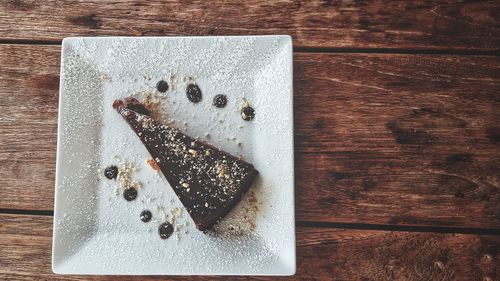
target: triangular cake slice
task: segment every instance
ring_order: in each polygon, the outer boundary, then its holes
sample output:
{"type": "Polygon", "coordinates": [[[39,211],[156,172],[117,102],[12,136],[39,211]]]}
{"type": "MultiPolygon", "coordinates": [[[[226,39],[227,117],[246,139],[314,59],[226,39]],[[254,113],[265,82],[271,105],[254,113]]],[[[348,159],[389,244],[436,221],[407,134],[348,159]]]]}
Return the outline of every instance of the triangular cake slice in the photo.
{"type": "Polygon", "coordinates": [[[253,165],[208,144],[192,138],[182,133],[177,129],[161,123],[151,117],[150,112],[144,105],[134,98],[130,97],[124,101],[116,100],[112,106],[121,114],[140,139],[158,165],[161,171],[190,215],[199,230],[208,230],[223,217],[227,215],[230,211],[240,200],[243,194],[248,190],[258,173],[253,165]]]}

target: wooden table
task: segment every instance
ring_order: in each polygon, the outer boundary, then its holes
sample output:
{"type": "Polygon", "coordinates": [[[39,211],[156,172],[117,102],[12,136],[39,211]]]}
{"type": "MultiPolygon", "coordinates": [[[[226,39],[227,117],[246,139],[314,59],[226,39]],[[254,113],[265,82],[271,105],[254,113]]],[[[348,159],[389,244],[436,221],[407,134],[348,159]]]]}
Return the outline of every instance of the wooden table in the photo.
{"type": "MultiPolygon", "coordinates": [[[[500,280],[500,3],[496,1],[317,1],[246,1],[241,3],[198,1],[81,1],[1,0],[0,6],[0,279],[53,280],[109,280],[113,277],[59,276],[52,274],[50,269],[60,50],[61,39],[68,36],[101,36],[112,35],[135,36],[285,34],[293,35],[294,51],[297,253],[297,280],[500,280]]],[[[122,280],[169,279],[162,277],[135,277],[122,280]]],[[[260,278],[232,278],[228,280],[267,279],[260,278]]],[[[196,278],[184,277],[171,280],[190,280],[196,278]]],[[[205,276],[204,280],[219,280],[205,276]]]]}

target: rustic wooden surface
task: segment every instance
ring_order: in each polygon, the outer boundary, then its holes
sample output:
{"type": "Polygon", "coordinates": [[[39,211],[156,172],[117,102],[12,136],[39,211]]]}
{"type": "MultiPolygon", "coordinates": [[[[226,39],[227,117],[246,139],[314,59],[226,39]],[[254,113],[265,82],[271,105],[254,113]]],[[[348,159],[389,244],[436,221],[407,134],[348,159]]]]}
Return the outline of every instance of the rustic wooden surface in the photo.
{"type": "Polygon", "coordinates": [[[157,0],[147,1],[138,0],[132,1],[67,1],[47,0],[43,1],[21,0],[0,0],[0,38],[20,40],[58,41],[67,36],[125,35],[129,36],[206,35],[291,34],[294,38],[294,44],[298,47],[335,48],[371,48],[435,50],[439,49],[465,50],[476,49],[486,51],[500,50],[500,9],[497,1],[392,1],[388,0],[370,1],[339,1],[333,0],[317,1],[217,1],[217,8],[209,1],[161,1],[157,0]]]}
{"type": "MultiPolygon", "coordinates": [[[[316,278],[324,280],[493,280],[499,278],[498,265],[500,261],[500,236],[398,232],[367,230],[353,230],[312,227],[298,227],[297,234],[298,270],[294,280],[310,280],[316,278]]],[[[38,277],[53,280],[112,280],[112,277],[104,277],[90,278],[86,276],[54,276],[50,270],[50,247],[52,232],[50,216],[0,215],[1,222],[0,227],[0,264],[0,277],[21,280],[29,280],[33,278],[33,268],[40,269],[38,277]]],[[[150,278],[138,277],[133,279],[127,277],[123,280],[147,280],[151,279],[172,280],[192,280],[188,277],[184,278],[150,278]]],[[[221,278],[204,277],[196,280],[220,280],[221,278]]],[[[250,278],[238,278],[230,277],[223,280],[246,280],[250,278]]],[[[255,280],[265,280],[267,278],[251,278],[255,280]]],[[[277,279],[288,280],[293,278],[286,277],[277,279]]]]}
{"type": "MultiPolygon", "coordinates": [[[[0,221],[0,280],[115,280],[110,277],[57,276],[51,273],[50,264],[60,50],[60,40],[68,36],[146,35],[205,35],[290,34],[294,41],[294,53],[297,252],[297,280],[500,280],[500,55],[500,3],[496,1],[247,1],[238,4],[227,1],[217,9],[207,1],[95,1],[62,1],[0,0],[0,221]]],[[[169,279],[162,277],[124,277],[123,280],[169,279]]],[[[267,279],[241,277],[226,280],[267,279]]],[[[174,280],[192,280],[189,276],[174,280]]],[[[206,277],[201,280],[220,280],[206,277]]]]}
{"type": "MultiPolygon", "coordinates": [[[[490,228],[500,228],[500,153],[498,136],[491,136],[490,131],[500,130],[500,95],[500,59],[490,57],[383,54],[323,54],[304,53],[295,55],[295,90],[296,168],[297,216],[300,221],[310,221],[490,228]],[[311,170],[315,172],[315,177],[310,177],[311,170]]],[[[5,162],[0,179],[0,185],[10,187],[0,199],[0,208],[12,208],[52,210],[56,139],[59,56],[60,46],[2,45],[0,51],[1,75],[9,77],[0,81],[3,92],[0,103],[7,111],[7,118],[0,123],[4,141],[0,145],[0,158],[5,162]]]]}

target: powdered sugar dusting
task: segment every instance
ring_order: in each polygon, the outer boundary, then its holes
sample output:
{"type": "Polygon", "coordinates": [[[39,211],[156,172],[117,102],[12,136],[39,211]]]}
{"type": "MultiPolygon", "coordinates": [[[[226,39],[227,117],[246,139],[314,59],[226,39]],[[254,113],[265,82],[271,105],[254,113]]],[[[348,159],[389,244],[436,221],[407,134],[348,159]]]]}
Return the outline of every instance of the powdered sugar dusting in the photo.
{"type": "Polygon", "coordinates": [[[291,125],[291,73],[290,64],[291,46],[287,37],[227,37],[187,38],[75,38],[63,43],[61,114],[55,223],[54,265],[59,271],[68,273],[127,274],[142,272],[149,274],[255,274],[269,272],[288,272],[291,267],[290,260],[283,260],[284,256],[294,253],[293,196],[293,147],[291,125]],[[157,106],[160,119],[186,134],[207,142],[253,164],[260,173],[260,177],[240,203],[212,232],[205,234],[197,230],[180,202],[160,172],[156,172],[146,164],[150,156],[142,144],[121,117],[111,107],[113,100],[132,95],[144,99],[157,106]],[[138,168],[130,174],[132,180],[142,185],[135,201],[126,202],[120,194],[119,182],[102,177],[97,169],[111,165],[120,166],[125,161],[138,168]],[[202,101],[196,104],[189,102],[185,94],[186,85],[192,82],[200,86],[203,94],[202,101]],[[167,220],[175,226],[174,235],[165,241],[158,238],[158,225],[167,220]],[[240,112],[245,97],[256,111],[256,118],[250,122],[242,120],[240,112]],[[218,94],[225,94],[229,101],[224,109],[212,106],[212,98],[218,94]],[[154,87],[159,80],[167,81],[170,87],[166,93],[159,93],[154,87]],[[152,211],[153,219],[146,224],[138,217],[144,209],[152,211]]]}

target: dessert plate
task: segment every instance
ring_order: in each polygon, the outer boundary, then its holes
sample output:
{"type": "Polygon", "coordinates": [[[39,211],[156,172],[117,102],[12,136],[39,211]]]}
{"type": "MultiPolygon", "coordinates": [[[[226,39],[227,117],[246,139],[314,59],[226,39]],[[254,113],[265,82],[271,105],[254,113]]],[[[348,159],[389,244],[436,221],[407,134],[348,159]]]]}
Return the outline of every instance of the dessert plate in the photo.
{"type": "Polygon", "coordinates": [[[294,191],[292,77],[292,44],[290,36],[259,36],[225,37],[145,37],[67,38],[62,41],[61,70],[52,268],[55,273],[68,274],[161,275],[292,275],[295,271],[294,191]],[[139,139],[112,107],[113,100],[133,96],[156,108],[160,119],[184,133],[251,162],[259,172],[257,180],[235,208],[210,231],[205,233],[198,230],[163,175],[152,168],[150,155],[139,139]],[[137,187],[137,197],[131,201],[126,201],[119,180],[105,178],[103,169],[113,165],[120,169],[120,178],[133,182],[137,187]],[[191,83],[198,85],[202,94],[200,103],[193,103],[186,96],[186,86],[191,83]],[[167,221],[175,227],[169,239],[160,239],[159,226],[167,221]],[[249,103],[255,111],[255,118],[249,121],[242,119],[241,108],[249,103]],[[227,104],[222,109],[213,105],[213,97],[220,94],[227,96],[227,104]],[[167,82],[169,90],[160,92],[155,85],[161,80],[167,82]],[[148,222],[141,221],[140,216],[145,210],[151,211],[152,219],[148,222]]]}

